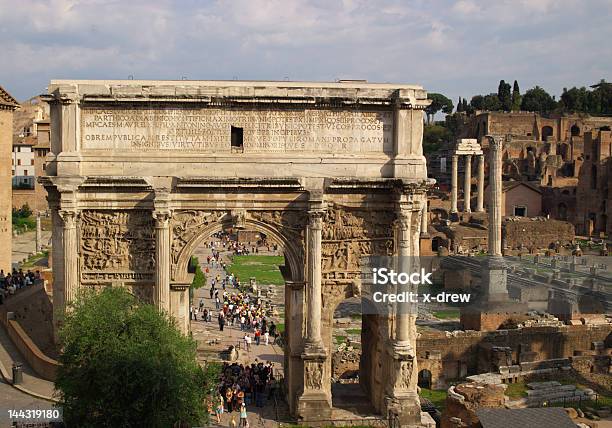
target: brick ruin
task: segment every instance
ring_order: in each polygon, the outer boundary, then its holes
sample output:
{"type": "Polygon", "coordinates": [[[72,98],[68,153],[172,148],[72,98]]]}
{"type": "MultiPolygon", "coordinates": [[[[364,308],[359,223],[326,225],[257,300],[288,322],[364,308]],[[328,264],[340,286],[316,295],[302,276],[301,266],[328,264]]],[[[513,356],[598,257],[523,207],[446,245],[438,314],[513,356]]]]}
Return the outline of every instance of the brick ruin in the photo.
{"type": "MultiPolygon", "coordinates": [[[[608,236],[612,228],[612,219],[608,214],[612,208],[608,184],[612,181],[612,118],[573,115],[544,117],[538,113],[518,112],[509,113],[497,112],[482,112],[469,116],[461,116],[456,138],[463,139],[474,139],[482,146],[485,162],[485,172],[489,170],[488,159],[489,144],[486,135],[504,135],[503,159],[503,179],[527,183],[541,192],[541,213],[528,213],[529,217],[540,215],[561,221],[569,222],[578,234],[600,237],[608,236]]],[[[482,221],[476,213],[459,213],[458,223],[444,224],[453,210],[451,198],[451,176],[450,160],[457,150],[454,141],[428,157],[428,173],[439,182],[440,191],[430,194],[430,230],[432,249],[434,253],[441,246],[455,253],[459,248],[468,249],[486,245],[486,234],[479,233],[477,225],[482,221]]],[[[555,239],[542,236],[556,225],[539,222],[534,227],[537,235],[542,237],[541,242],[533,243],[539,248],[545,248],[555,239]]],[[[476,163],[460,162],[458,166],[460,175],[478,177],[476,163]],[[469,165],[470,170],[466,174],[465,165],[469,165]]],[[[478,189],[478,178],[473,178],[467,195],[473,195],[478,189]]],[[[563,227],[563,236],[570,233],[569,227],[563,227]]]]}

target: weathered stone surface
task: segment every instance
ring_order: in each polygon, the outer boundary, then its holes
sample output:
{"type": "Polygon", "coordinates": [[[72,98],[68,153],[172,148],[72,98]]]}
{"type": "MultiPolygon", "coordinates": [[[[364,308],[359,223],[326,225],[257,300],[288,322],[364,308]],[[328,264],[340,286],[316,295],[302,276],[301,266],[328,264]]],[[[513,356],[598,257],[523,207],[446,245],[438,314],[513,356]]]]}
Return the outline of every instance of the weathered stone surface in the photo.
{"type": "MultiPolygon", "coordinates": [[[[426,92],[418,86],[359,83],[253,82],[75,81],[52,81],[45,99],[50,103],[51,119],[63,132],[52,132],[52,158],[42,182],[48,192],[53,222],[54,299],[60,324],[63,304],[73,298],[80,287],[126,286],[141,299],[151,301],[175,318],[183,332],[189,331],[188,261],[198,245],[220,230],[236,229],[260,231],[284,249],[286,289],[285,373],[289,406],[294,415],[309,421],[331,418],[332,340],[330,330],[333,310],[343,298],[360,296],[361,258],[368,256],[418,256],[422,221],[429,185],[422,149],[423,110],[429,103],[426,92]]],[[[415,318],[399,312],[368,317],[364,324],[367,358],[362,358],[361,379],[377,413],[395,414],[402,425],[417,425],[421,417],[417,392],[416,335],[415,318]],[[382,345],[392,343],[391,352],[382,345]]]]}

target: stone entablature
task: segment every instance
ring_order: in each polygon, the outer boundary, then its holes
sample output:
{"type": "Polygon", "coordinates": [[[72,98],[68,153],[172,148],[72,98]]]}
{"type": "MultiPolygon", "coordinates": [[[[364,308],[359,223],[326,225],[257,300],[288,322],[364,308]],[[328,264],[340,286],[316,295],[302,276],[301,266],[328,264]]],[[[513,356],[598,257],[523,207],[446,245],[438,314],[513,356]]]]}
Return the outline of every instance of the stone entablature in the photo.
{"type": "Polygon", "coordinates": [[[301,82],[213,81],[78,81],[53,80],[44,99],[51,104],[52,116],[63,123],[52,138],[49,170],[58,174],[141,176],[155,165],[158,175],[175,175],[175,162],[181,163],[181,175],[201,177],[203,169],[216,176],[365,177],[427,177],[422,148],[423,109],[430,104],[425,91],[419,86],[380,84],[357,82],[321,83],[301,82]]]}

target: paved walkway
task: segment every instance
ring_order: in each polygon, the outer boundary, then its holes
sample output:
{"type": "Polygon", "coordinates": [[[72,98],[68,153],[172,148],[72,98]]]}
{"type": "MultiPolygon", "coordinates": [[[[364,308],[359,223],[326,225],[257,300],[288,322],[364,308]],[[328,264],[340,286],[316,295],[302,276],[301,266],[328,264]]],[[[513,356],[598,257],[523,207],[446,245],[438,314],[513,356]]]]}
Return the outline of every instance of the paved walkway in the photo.
{"type": "MultiPolygon", "coordinates": [[[[36,231],[30,231],[16,236],[12,237],[12,263],[15,264],[23,261],[23,259],[29,257],[36,249],[36,231]]],[[[50,244],[51,235],[51,231],[42,230],[42,245],[50,244]]]]}
{"type": "MultiPolygon", "coordinates": [[[[253,340],[250,352],[245,352],[243,338],[246,333],[240,331],[239,324],[232,326],[227,323],[221,333],[217,320],[218,310],[216,310],[214,300],[210,298],[210,281],[218,275],[221,279],[225,277],[225,273],[221,267],[206,264],[207,256],[211,254],[211,250],[204,247],[199,247],[194,254],[198,258],[202,269],[209,267],[210,272],[206,275],[207,283],[205,287],[195,290],[193,304],[198,307],[200,299],[204,299],[204,307],[213,311],[212,322],[191,321],[192,336],[200,343],[200,349],[204,348],[212,355],[218,354],[219,351],[227,349],[231,345],[236,345],[240,343],[241,354],[238,363],[250,364],[256,360],[264,362],[272,361],[276,375],[282,375],[283,367],[283,349],[274,344],[264,345],[262,336],[261,345],[257,346],[253,340]],[[209,343],[213,341],[217,343],[209,343]]],[[[288,410],[285,403],[281,400],[276,408],[271,400],[262,408],[256,408],[253,404],[247,408],[249,424],[253,428],[278,427],[277,417],[287,421],[288,410]]],[[[239,415],[236,411],[230,414],[224,414],[220,424],[216,424],[216,418],[212,416],[212,426],[228,427],[233,416],[239,426],[239,415]]],[[[279,292],[275,300],[282,302],[283,289],[279,286],[279,292]]],[[[229,262],[230,252],[222,252],[223,261],[229,262]]],[[[283,321],[279,318],[272,318],[276,324],[283,321]]],[[[238,290],[228,287],[227,291],[231,293],[238,290]]],[[[254,333],[250,332],[252,338],[254,333]]]]}
{"type": "Polygon", "coordinates": [[[54,384],[39,377],[28,364],[12,342],[7,333],[4,326],[0,325],[0,372],[5,383],[13,384],[12,371],[13,362],[21,363],[23,368],[23,382],[18,385],[12,385],[17,389],[36,398],[44,399],[48,401],[53,400],[54,390],[54,384]]]}

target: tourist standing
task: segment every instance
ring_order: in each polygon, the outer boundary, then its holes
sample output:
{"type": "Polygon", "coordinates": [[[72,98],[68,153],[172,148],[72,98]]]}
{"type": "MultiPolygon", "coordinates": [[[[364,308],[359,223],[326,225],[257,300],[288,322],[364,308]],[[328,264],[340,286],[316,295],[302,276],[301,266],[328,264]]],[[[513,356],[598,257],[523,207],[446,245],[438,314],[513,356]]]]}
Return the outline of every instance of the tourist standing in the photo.
{"type": "Polygon", "coordinates": [[[221,313],[220,311],[218,318],[219,327],[220,331],[223,331],[225,323],[225,318],[222,311],[221,313]]]}
{"type": "Polygon", "coordinates": [[[217,423],[220,423],[221,421],[221,416],[224,412],[224,401],[222,396],[220,394],[218,397],[218,403],[215,409],[216,419],[217,417],[217,423]]]}
{"type": "Polygon", "coordinates": [[[246,407],[245,403],[242,403],[240,407],[240,423],[241,427],[248,427],[248,424],[246,407]]]}

